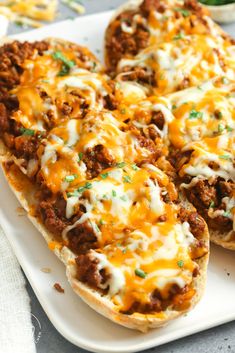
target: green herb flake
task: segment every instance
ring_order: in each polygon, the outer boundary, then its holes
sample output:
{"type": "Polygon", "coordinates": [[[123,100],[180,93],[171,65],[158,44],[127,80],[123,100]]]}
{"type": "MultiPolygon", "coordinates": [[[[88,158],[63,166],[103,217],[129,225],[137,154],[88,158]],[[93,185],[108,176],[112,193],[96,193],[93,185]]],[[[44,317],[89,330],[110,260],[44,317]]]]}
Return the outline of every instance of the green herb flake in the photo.
{"type": "Polygon", "coordinates": [[[135,269],[135,275],[139,277],[144,279],[144,277],[145,279],[147,275],[143,270],[139,269],[135,269]]]}
{"type": "Polygon", "coordinates": [[[222,77],[222,83],[225,84],[229,84],[229,82],[230,82],[228,78],[224,77],[222,77]]]}
{"type": "Polygon", "coordinates": [[[213,201],[212,200],[209,206],[209,208],[215,208],[215,202],[213,201]]]}
{"type": "Polygon", "coordinates": [[[88,182],[87,181],[85,185],[78,188],[77,191],[77,192],[82,193],[86,190],[89,189],[93,188],[92,187],[92,183],[88,182]]]}
{"type": "Polygon", "coordinates": [[[27,136],[34,136],[35,132],[34,130],[21,127],[20,130],[21,134],[27,136]]]}
{"type": "Polygon", "coordinates": [[[78,160],[76,161],[80,162],[81,161],[83,157],[83,153],[81,151],[78,155],[78,160]]]}
{"type": "Polygon", "coordinates": [[[98,228],[97,224],[94,224],[94,227],[97,233],[98,232],[99,234],[100,231],[99,226],[98,228]]]}
{"type": "Polygon", "coordinates": [[[104,173],[100,175],[102,179],[106,179],[109,175],[109,173],[104,173]]]}
{"type": "Polygon", "coordinates": [[[221,133],[223,132],[225,128],[223,124],[219,124],[218,127],[218,132],[221,133]]]}
{"type": "Polygon", "coordinates": [[[176,35],[172,38],[175,40],[183,39],[184,38],[184,34],[182,33],[180,33],[176,35]]]}
{"type": "Polygon", "coordinates": [[[126,114],[126,109],[124,108],[123,107],[120,111],[121,114],[126,114]]]}
{"type": "Polygon", "coordinates": [[[100,219],[99,223],[100,225],[104,225],[105,223],[103,219],[100,219]]]}
{"type": "Polygon", "coordinates": [[[115,165],[119,168],[122,168],[126,166],[126,163],[124,162],[120,162],[115,165]]]}
{"type": "Polygon", "coordinates": [[[221,111],[217,111],[219,112],[216,112],[216,116],[218,120],[219,118],[221,120],[223,117],[223,115],[221,111]]]}
{"type": "Polygon", "coordinates": [[[68,74],[71,68],[73,68],[75,66],[75,62],[66,58],[61,51],[57,51],[52,54],[53,59],[61,61],[63,64],[61,69],[59,73],[58,72],[58,76],[64,76],[68,74]]]}
{"type": "Polygon", "coordinates": [[[115,197],[117,196],[117,194],[115,190],[112,190],[112,196],[115,197]]]}
{"type": "Polygon", "coordinates": [[[74,175],[69,175],[65,177],[65,181],[68,182],[72,182],[79,176],[76,174],[72,174],[74,175]]]}
{"type": "Polygon", "coordinates": [[[177,263],[177,264],[181,269],[184,265],[184,261],[183,260],[179,260],[177,263]]]}
{"type": "Polygon", "coordinates": [[[68,192],[67,195],[68,198],[73,197],[78,197],[79,196],[79,192],[77,191],[73,191],[75,192],[68,192]]]}
{"type": "Polygon", "coordinates": [[[234,129],[229,126],[226,126],[226,128],[228,132],[232,132],[233,130],[234,129]]]}
{"type": "Polygon", "coordinates": [[[124,195],[119,198],[123,201],[127,201],[127,197],[124,195]]]}
{"type": "Polygon", "coordinates": [[[219,157],[220,159],[229,160],[231,159],[230,155],[220,155],[219,157]]]}
{"type": "Polygon", "coordinates": [[[68,66],[64,65],[62,65],[62,67],[60,71],[58,72],[57,76],[61,77],[65,76],[69,74],[70,68],[68,66]]]}
{"type": "Polygon", "coordinates": [[[177,12],[181,13],[183,16],[183,17],[187,17],[190,16],[191,12],[188,10],[181,8],[175,8],[174,10],[177,12]]]}
{"type": "Polygon", "coordinates": [[[123,181],[126,183],[131,183],[131,177],[127,175],[126,175],[123,177],[123,181]]]}
{"type": "Polygon", "coordinates": [[[178,107],[174,104],[173,106],[172,104],[172,110],[178,109],[176,108],[178,107]]]}
{"type": "Polygon", "coordinates": [[[203,113],[195,110],[194,108],[193,110],[191,110],[190,114],[188,119],[202,119],[203,115],[203,113]]]}
{"type": "Polygon", "coordinates": [[[224,217],[229,218],[230,218],[231,214],[231,212],[229,211],[225,211],[223,215],[224,217]]]}
{"type": "Polygon", "coordinates": [[[139,170],[138,166],[136,164],[132,164],[132,166],[131,166],[134,171],[135,171],[139,170]]]}

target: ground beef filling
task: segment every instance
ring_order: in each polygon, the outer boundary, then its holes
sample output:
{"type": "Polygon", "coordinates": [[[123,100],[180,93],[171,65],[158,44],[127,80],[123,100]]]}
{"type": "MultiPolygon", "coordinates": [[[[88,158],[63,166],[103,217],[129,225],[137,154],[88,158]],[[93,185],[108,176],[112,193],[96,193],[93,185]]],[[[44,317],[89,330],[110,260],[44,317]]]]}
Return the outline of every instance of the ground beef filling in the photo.
{"type": "Polygon", "coordinates": [[[219,178],[218,178],[210,182],[206,180],[199,180],[195,186],[186,191],[187,196],[190,202],[192,202],[197,209],[200,214],[204,217],[208,224],[210,229],[218,230],[226,233],[233,229],[233,223],[231,219],[227,215],[226,210],[226,206],[222,200],[225,197],[231,197],[234,189],[235,189],[235,183],[231,181],[225,181],[219,178]],[[209,217],[208,212],[211,207],[213,211],[220,210],[224,210],[224,215],[220,215],[214,218],[209,217]]]}
{"type": "MultiPolygon", "coordinates": [[[[57,240],[63,242],[62,235],[63,231],[69,226],[73,225],[82,215],[85,211],[81,205],[79,210],[77,210],[76,215],[69,219],[66,218],[66,202],[62,195],[52,196],[50,191],[45,188],[40,194],[40,200],[37,212],[38,215],[41,220],[50,233],[54,235],[57,240]]],[[[97,247],[97,239],[91,226],[89,222],[85,222],[81,224],[78,224],[72,229],[67,233],[68,246],[73,252],[77,254],[81,254],[85,253],[89,250],[97,247]]]]}
{"type": "Polygon", "coordinates": [[[125,22],[126,24],[131,26],[134,17],[139,12],[127,11],[119,15],[115,21],[110,25],[108,37],[106,41],[106,50],[108,55],[109,65],[111,70],[115,71],[116,66],[122,57],[128,55],[135,55],[141,50],[147,47],[149,43],[149,39],[150,35],[148,30],[142,21],[138,22],[134,35],[131,33],[127,33],[122,30],[122,22],[125,22]]]}
{"type": "MultiPolygon", "coordinates": [[[[128,33],[122,30],[123,21],[128,26],[132,25],[134,16],[139,15],[141,16],[139,17],[147,20],[152,10],[162,14],[167,10],[167,8],[163,0],[144,0],[137,11],[125,11],[118,16],[110,25],[107,32],[106,43],[106,48],[109,64],[111,71],[115,71],[117,65],[121,58],[135,55],[145,48],[149,45],[150,33],[145,23],[140,19],[137,23],[136,29],[134,33],[128,33]]],[[[208,12],[195,0],[185,0],[182,9],[187,9],[197,17],[194,18],[190,17],[189,21],[189,25],[193,28],[202,24],[202,28],[198,28],[205,34],[208,30],[207,29],[208,25],[206,21],[203,17],[208,12]]],[[[177,19],[183,15],[179,11],[175,11],[175,18],[177,19]]],[[[144,74],[139,72],[138,72],[139,77],[144,74]]],[[[144,80],[147,80],[146,75],[144,80]]],[[[185,22],[188,19],[184,19],[185,22]]]]}
{"type": "Polygon", "coordinates": [[[31,58],[35,50],[37,50],[39,55],[42,55],[43,51],[48,50],[48,43],[43,41],[31,43],[14,41],[14,42],[3,45],[0,49],[0,97],[19,84],[21,75],[23,71],[21,66],[25,60],[31,58]]]}
{"type": "MultiPolygon", "coordinates": [[[[181,288],[175,284],[173,284],[169,291],[167,298],[163,298],[161,294],[157,289],[151,293],[150,301],[146,303],[143,303],[136,301],[131,304],[130,308],[122,313],[129,315],[135,312],[143,313],[145,314],[164,311],[173,304],[174,308],[183,309],[183,305],[187,305],[187,299],[190,300],[193,293],[189,285],[181,288]]],[[[100,291],[104,294],[108,292],[108,286],[107,282],[109,275],[103,268],[101,272],[98,269],[98,259],[93,259],[87,248],[87,252],[83,253],[76,258],[77,270],[77,277],[80,281],[89,285],[90,287],[100,291]]],[[[203,256],[208,252],[207,246],[203,240],[205,229],[205,223],[201,217],[196,213],[180,207],[178,218],[183,222],[186,221],[190,224],[190,229],[196,239],[196,243],[192,250],[192,259],[198,259],[203,256]]],[[[199,276],[199,269],[196,267],[193,273],[193,277],[199,276]]],[[[158,222],[165,222],[167,218],[164,214],[158,222]]]]}

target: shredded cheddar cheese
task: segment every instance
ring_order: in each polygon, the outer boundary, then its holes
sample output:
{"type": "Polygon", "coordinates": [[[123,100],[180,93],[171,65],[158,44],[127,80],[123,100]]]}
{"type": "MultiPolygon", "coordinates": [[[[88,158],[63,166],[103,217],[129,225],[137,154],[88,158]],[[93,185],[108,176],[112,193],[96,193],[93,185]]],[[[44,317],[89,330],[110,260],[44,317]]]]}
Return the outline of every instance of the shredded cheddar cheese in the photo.
{"type": "Polygon", "coordinates": [[[230,42],[223,41],[222,43],[217,39],[211,36],[199,35],[191,35],[157,45],[148,47],[133,58],[122,59],[119,63],[117,69],[118,73],[117,80],[135,81],[140,85],[145,86],[148,94],[152,94],[163,95],[192,86],[198,86],[203,82],[211,79],[217,76],[226,76],[230,79],[235,79],[235,62],[234,58],[235,50],[235,46],[232,46],[230,42]],[[146,78],[142,79],[143,74],[146,78]]]}
{"type": "Polygon", "coordinates": [[[39,27],[42,25],[40,21],[53,21],[55,18],[58,5],[58,0],[31,0],[27,1],[17,0],[3,0],[0,4],[0,14],[4,15],[11,21],[18,22],[24,25],[29,25],[35,27],[39,27]]]}

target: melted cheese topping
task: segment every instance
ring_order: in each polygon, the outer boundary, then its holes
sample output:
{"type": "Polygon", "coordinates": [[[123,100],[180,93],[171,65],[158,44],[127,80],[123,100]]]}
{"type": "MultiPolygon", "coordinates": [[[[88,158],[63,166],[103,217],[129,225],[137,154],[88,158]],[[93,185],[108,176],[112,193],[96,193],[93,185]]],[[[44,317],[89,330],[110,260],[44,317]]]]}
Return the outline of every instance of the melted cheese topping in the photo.
{"type": "Polygon", "coordinates": [[[20,0],[2,0],[0,4],[0,13],[7,17],[11,21],[18,22],[22,24],[29,25],[35,27],[39,27],[43,24],[38,21],[53,21],[56,16],[56,12],[58,5],[58,0],[26,0],[28,1],[20,0]]]}
{"type": "MultiPolygon", "coordinates": [[[[154,45],[163,42],[171,41],[174,37],[180,34],[183,35],[202,34],[206,35],[210,34],[218,38],[222,42],[223,40],[221,34],[222,30],[207,16],[207,12],[204,8],[204,15],[198,14],[198,15],[194,12],[185,8],[183,0],[164,0],[164,11],[151,11],[147,19],[146,19],[141,15],[137,14],[132,18],[131,24],[123,19],[121,23],[121,30],[126,33],[135,35],[138,23],[141,23],[144,28],[146,28],[150,35],[150,45],[154,45]]],[[[139,6],[139,2],[137,2],[137,6],[139,6]]]]}
{"type": "Polygon", "coordinates": [[[86,166],[83,161],[79,157],[80,154],[84,154],[98,145],[102,145],[112,157],[113,163],[120,163],[124,160],[132,163],[136,163],[142,160],[146,160],[151,156],[153,152],[147,148],[141,145],[141,141],[137,138],[140,136],[128,128],[126,124],[120,121],[115,113],[107,112],[103,111],[98,113],[89,112],[84,119],[72,119],[51,130],[48,138],[43,141],[44,149],[42,145],[38,153],[41,163],[41,170],[45,183],[53,192],[64,191],[71,183],[64,183],[66,176],[75,174],[77,176],[73,183],[80,182],[86,179],[86,166]]]}
{"type": "Polygon", "coordinates": [[[102,67],[90,53],[86,49],[80,48],[77,55],[81,54],[87,57],[86,62],[79,61],[76,57],[76,47],[73,52],[64,46],[60,46],[53,50],[51,49],[40,56],[35,53],[36,57],[31,60],[26,60],[23,67],[25,71],[21,77],[21,84],[11,92],[16,95],[19,101],[19,109],[13,114],[12,118],[21,123],[24,127],[41,131],[56,125],[68,117],[73,118],[81,117],[84,109],[102,110],[104,107],[104,97],[111,93],[111,89],[108,83],[108,77],[100,73],[102,67]],[[61,60],[54,57],[57,53],[72,66],[71,68],[65,67],[61,60]],[[92,73],[88,69],[93,71],[92,73]]]}
{"type": "MultiPolygon", "coordinates": [[[[183,151],[192,151],[190,160],[181,167],[179,174],[182,177],[186,175],[191,176],[191,181],[187,184],[183,183],[181,187],[188,189],[196,185],[199,180],[213,180],[218,177],[226,181],[231,181],[235,182],[235,130],[225,135],[207,138],[205,138],[197,142],[190,143],[184,147],[183,151]]],[[[208,210],[208,215],[210,218],[214,218],[218,216],[223,216],[232,220],[233,220],[233,228],[235,231],[235,190],[233,190],[230,196],[222,198],[221,204],[226,206],[222,209],[214,210],[212,206],[208,210]]]]}
{"type": "MultiPolygon", "coordinates": [[[[153,165],[149,165],[139,168],[127,164],[120,168],[112,168],[105,171],[105,177],[100,176],[92,180],[89,189],[82,190],[78,195],[67,198],[67,216],[72,216],[81,204],[86,211],[76,222],[65,229],[63,235],[66,240],[67,233],[80,224],[87,222],[91,225],[99,243],[99,249],[89,251],[90,260],[98,259],[98,271],[105,270],[109,278],[99,287],[108,290],[109,297],[123,310],[128,310],[135,301],[142,303],[149,303],[152,292],[157,289],[162,293],[163,298],[167,298],[171,285],[176,283],[181,289],[192,282],[193,270],[198,266],[192,259],[191,249],[196,241],[190,230],[187,222],[181,223],[177,219],[178,206],[173,204],[166,204],[163,199],[171,189],[171,184],[165,174],[153,165]],[[145,274],[143,279],[138,276],[139,271],[145,274]],[[163,222],[158,221],[159,217],[165,215],[163,222]]],[[[69,195],[76,190],[72,186],[69,195]]]]}
{"type": "Polygon", "coordinates": [[[197,141],[205,137],[210,137],[219,135],[223,136],[235,129],[235,95],[234,91],[235,87],[235,83],[224,78],[222,80],[226,82],[226,84],[221,83],[221,81],[215,82],[209,82],[197,87],[186,90],[170,95],[169,98],[171,104],[171,108],[174,118],[169,125],[169,139],[173,146],[177,148],[182,148],[188,143],[192,141],[197,141]]]}
{"type": "Polygon", "coordinates": [[[151,78],[150,84],[144,82],[144,85],[148,87],[148,94],[167,94],[183,88],[186,86],[196,86],[216,76],[227,76],[231,79],[235,79],[235,61],[234,57],[235,47],[224,41],[223,46],[214,38],[209,36],[199,35],[181,37],[170,42],[161,44],[157,46],[151,46],[140,52],[134,59],[123,59],[119,62],[118,69],[119,74],[117,78],[119,80],[123,79],[128,80],[129,75],[138,68],[144,70],[151,78]]]}

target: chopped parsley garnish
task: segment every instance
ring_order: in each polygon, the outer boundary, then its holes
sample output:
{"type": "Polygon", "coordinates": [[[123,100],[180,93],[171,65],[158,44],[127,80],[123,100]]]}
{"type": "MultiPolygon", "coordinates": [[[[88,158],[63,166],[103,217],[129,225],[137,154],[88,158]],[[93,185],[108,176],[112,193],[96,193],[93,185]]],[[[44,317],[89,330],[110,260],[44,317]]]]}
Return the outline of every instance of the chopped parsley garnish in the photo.
{"type": "Polygon", "coordinates": [[[125,167],[126,163],[124,162],[120,162],[115,165],[119,168],[121,168],[125,167]]]}
{"type": "Polygon", "coordinates": [[[66,58],[61,51],[57,51],[52,54],[53,59],[61,61],[63,65],[62,66],[61,70],[58,74],[58,76],[64,76],[68,74],[71,68],[73,68],[75,66],[75,62],[66,58]]]}
{"type": "Polygon", "coordinates": [[[223,117],[223,115],[221,111],[217,111],[216,114],[216,118],[218,119],[222,119],[223,117]]]}
{"type": "Polygon", "coordinates": [[[228,84],[229,83],[229,79],[225,77],[222,78],[222,83],[224,84],[228,84]]]}
{"type": "Polygon", "coordinates": [[[99,222],[100,225],[104,225],[105,223],[101,218],[99,222]]]}
{"type": "Polygon", "coordinates": [[[104,173],[100,175],[102,179],[106,179],[109,175],[109,173],[104,173]]]}
{"type": "Polygon", "coordinates": [[[136,170],[140,170],[139,169],[136,164],[132,164],[132,166],[131,166],[133,170],[138,171],[136,170]]]}
{"type": "Polygon", "coordinates": [[[172,104],[172,110],[178,109],[176,108],[178,107],[174,104],[173,106],[172,104]]]}
{"type": "Polygon", "coordinates": [[[72,174],[74,175],[69,175],[65,177],[65,181],[68,182],[72,182],[79,176],[76,174],[72,174]]]}
{"type": "Polygon", "coordinates": [[[213,201],[212,200],[209,206],[209,208],[214,208],[215,206],[215,202],[213,201]]]}
{"type": "Polygon", "coordinates": [[[183,260],[179,260],[177,263],[177,264],[181,269],[184,265],[184,261],[183,260]]]}
{"type": "Polygon", "coordinates": [[[123,181],[127,183],[131,183],[131,177],[127,175],[126,174],[123,178],[123,181]]]}
{"type": "Polygon", "coordinates": [[[85,187],[87,189],[91,189],[92,187],[92,183],[88,182],[86,182],[85,187]]]}
{"type": "Polygon", "coordinates": [[[115,197],[117,196],[117,194],[115,190],[112,190],[112,196],[115,197]]]}
{"type": "Polygon", "coordinates": [[[225,128],[223,124],[219,124],[218,127],[218,132],[221,133],[223,132],[225,128]]]}
{"type": "Polygon", "coordinates": [[[61,77],[65,76],[69,74],[70,68],[67,66],[63,64],[61,70],[59,71],[57,76],[61,77]]]}
{"type": "Polygon", "coordinates": [[[127,197],[124,195],[119,198],[123,201],[127,201],[127,197]]]}
{"type": "Polygon", "coordinates": [[[85,185],[80,187],[76,190],[72,192],[68,192],[67,195],[69,197],[77,197],[86,190],[87,190],[92,188],[92,183],[88,182],[87,181],[85,185]]]}
{"type": "Polygon", "coordinates": [[[121,114],[126,114],[126,109],[124,108],[123,107],[120,111],[121,114]]]}
{"type": "Polygon", "coordinates": [[[88,182],[85,182],[87,183],[83,186],[78,188],[77,191],[81,193],[85,191],[87,189],[91,189],[92,187],[92,183],[88,182]]]}
{"type": "Polygon", "coordinates": [[[97,232],[100,232],[100,230],[98,226],[96,225],[98,224],[94,224],[94,227],[97,232]]]}
{"type": "Polygon", "coordinates": [[[97,66],[97,63],[94,61],[93,63],[92,72],[94,72],[97,66]]]}
{"type": "Polygon", "coordinates": [[[219,158],[222,159],[228,160],[231,159],[230,155],[225,155],[227,154],[224,155],[220,155],[219,158]]]}
{"type": "Polygon", "coordinates": [[[189,119],[202,119],[203,115],[203,113],[195,110],[193,110],[195,109],[191,110],[189,117],[189,119]]]}
{"type": "Polygon", "coordinates": [[[30,136],[34,136],[35,132],[34,130],[21,127],[20,130],[21,134],[23,135],[30,136]]]}
{"type": "Polygon", "coordinates": [[[184,16],[182,17],[186,17],[190,16],[191,12],[188,10],[181,8],[175,8],[175,11],[179,12],[184,16]]]}
{"type": "Polygon", "coordinates": [[[233,130],[234,129],[229,126],[226,126],[226,128],[228,132],[232,132],[233,130]]]}
{"type": "Polygon", "coordinates": [[[182,33],[180,33],[176,35],[172,38],[175,40],[183,39],[184,38],[184,34],[182,33]]]}
{"type": "Polygon", "coordinates": [[[139,269],[135,269],[135,275],[141,278],[146,278],[147,275],[143,270],[139,269]]]}
{"type": "Polygon", "coordinates": [[[83,153],[81,151],[78,155],[78,162],[80,162],[81,161],[83,157],[83,153]]]}
{"type": "Polygon", "coordinates": [[[225,211],[223,215],[224,217],[229,218],[231,216],[231,212],[229,211],[225,211]]]}

